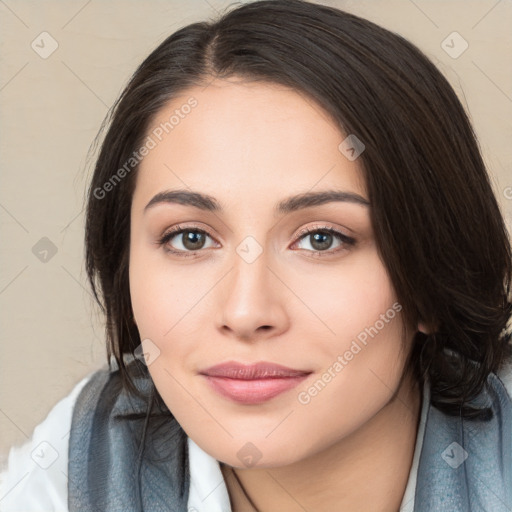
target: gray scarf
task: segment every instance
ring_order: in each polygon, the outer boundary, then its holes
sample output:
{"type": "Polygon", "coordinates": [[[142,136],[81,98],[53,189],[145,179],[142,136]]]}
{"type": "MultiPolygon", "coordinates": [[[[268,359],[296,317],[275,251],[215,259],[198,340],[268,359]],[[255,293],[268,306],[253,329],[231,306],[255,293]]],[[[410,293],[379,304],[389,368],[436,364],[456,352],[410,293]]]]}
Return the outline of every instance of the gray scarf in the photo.
{"type": "MultiPolygon", "coordinates": [[[[162,422],[157,418],[145,419],[152,388],[149,372],[136,360],[128,366],[139,374],[133,379],[144,398],[134,398],[123,389],[120,372],[106,368],[95,373],[82,390],[74,407],[69,445],[68,492],[69,512],[187,512],[190,477],[186,434],[168,410],[162,411],[162,422]],[[116,415],[131,414],[133,419],[116,419],[116,415]],[[141,442],[145,430],[145,443],[141,442]]],[[[512,508],[512,402],[501,380],[494,374],[490,374],[487,381],[488,386],[472,404],[491,407],[492,417],[488,420],[472,420],[446,415],[429,404],[422,449],[419,462],[414,512],[510,512],[512,508]]]]}

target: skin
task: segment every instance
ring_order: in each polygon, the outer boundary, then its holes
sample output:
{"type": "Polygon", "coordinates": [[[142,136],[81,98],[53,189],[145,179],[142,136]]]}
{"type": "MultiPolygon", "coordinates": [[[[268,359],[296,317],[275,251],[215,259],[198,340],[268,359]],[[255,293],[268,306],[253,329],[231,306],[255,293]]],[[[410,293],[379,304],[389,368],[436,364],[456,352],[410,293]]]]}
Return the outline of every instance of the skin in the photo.
{"type": "MultiPolygon", "coordinates": [[[[345,137],[328,114],[310,99],[293,90],[275,84],[246,82],[232,78],[214,81],[207,87],[193,87],[161,109],[151,126],[158,126],[192,96],[199,102],[144,158],[138,171],[131,212],[130,287],[134,317],[142,339],[148,338],[160,352],[148,369],[161,396],[189,437],[226,468],[233,467],[246,493],[259,511],[297,511],[368,510],[368,504],[378,503],[381,511],[397,511],[404,493],[412,461],[420,411],[421,391],[415,380],[402,374],[416,326],[403,326],[402,314],[397,313],[308,404],[299,403],[298,394],[308,389],[350,348],[352,341],[398,301],[374,240],[368,206],[346,202],[333,202],[281,215],[273,214],[274,204],[295,194],[335,189],[356,193],[368,199],[358,160],[349,161],[337,147],[345,137]],[[214,392],[198,371],[230,359],[242,362],[269,361],[313,373],[297,387],[259,405],[238,404],[214,392]],[[202,247],[191,258],[169,253],[156,241],[170,228],[177,226],[208,231],[202,247]],[[224,207],[222,212],[209,212],[183,204],[158,204],[144,212],[145,205],[160,191],[186,189],[211,195],[224,207]],[[320,255],[311,235],[300,235],[301,229],[327,226],[357,240],[352,246],[334,237],[320,255]],[[237,247],[250,234],[264,251],[250,264],[237,253],[237,247]],[[250,468],[236,454],[250,441],[262,457],[250,468]]],[[[231,478],[226,480],[234,511],[240,510],[243,502],[231,478]]],[[[167,242],[167,247],[191,253],[182,234],[167,242]]]]}

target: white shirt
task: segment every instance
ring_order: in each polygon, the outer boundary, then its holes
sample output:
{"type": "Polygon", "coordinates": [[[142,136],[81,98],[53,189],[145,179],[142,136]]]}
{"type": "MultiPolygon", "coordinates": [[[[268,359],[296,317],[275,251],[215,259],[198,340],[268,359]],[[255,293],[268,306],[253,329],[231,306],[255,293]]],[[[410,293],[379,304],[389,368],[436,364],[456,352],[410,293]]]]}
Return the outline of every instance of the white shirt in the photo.
{"type": "MultiPolygon", "coordinates": [[[[35,428],[31,438],[22,445],[12,447],[9,453],[6,467],[0,469],[0,512],[67,512],[67,489],[68,447],[73,407],[81,390],[93,373],[78,382],[71,393],[55,405],[42,423],[35,428]]],[[[192,512],[231,512],[229,496],[218,461],[200,448],[195,442],[188,437],[190,479],[188,510],[192,512]]],[[[425,382],[423,390],[423,401],[413,460],[406,488],[400,509],[401,512],[412,512],[414,507],[414,499],[418,466],[424,434],[426,415],[430,401],[430,386],[425,382]]],[[[512,396],[512,365],[499,375],[507,388],[508,393],[512,396]]]]}

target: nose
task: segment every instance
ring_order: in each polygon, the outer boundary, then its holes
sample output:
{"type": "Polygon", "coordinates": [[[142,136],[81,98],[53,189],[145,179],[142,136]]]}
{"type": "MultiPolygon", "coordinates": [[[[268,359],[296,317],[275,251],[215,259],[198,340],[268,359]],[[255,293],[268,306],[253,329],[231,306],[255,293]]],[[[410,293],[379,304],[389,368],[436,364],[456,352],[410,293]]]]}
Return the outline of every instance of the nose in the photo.
{"type": "Polygon", "coordinates": [[[254,262],[248,263],[239,257],[235,258],[234,266],[224,280],[223,293],[219,294],[219,300],[220,320],[218,325],[223,334],[242,341],[254,341],[274,337],[286,331],[289,326],[289,319],[285,308],[286,294],[286,288],[268,265],[264,253],[254,262]]]}

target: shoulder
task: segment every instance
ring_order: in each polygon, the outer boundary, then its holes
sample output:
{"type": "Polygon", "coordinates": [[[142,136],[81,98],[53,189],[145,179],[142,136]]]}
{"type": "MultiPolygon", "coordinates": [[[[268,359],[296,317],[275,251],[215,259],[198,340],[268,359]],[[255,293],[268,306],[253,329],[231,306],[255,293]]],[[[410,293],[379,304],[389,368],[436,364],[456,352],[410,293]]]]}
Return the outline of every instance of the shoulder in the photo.
{"type": "Polygon", "coordinates": [[[79,395],[86,386],[97,379],[97,374],[104,374],[104,369],[90,373],[74,386],[71,392],[54,406],[43,421],[35,427],[31,437],[23,444],[11,448],[4,466],[0,470],[0,498],[3,512],[18,510],[34,511],[45,510],[63,511],[67,510],[67,473],[69,436],[74,406],[79,395]]]}

